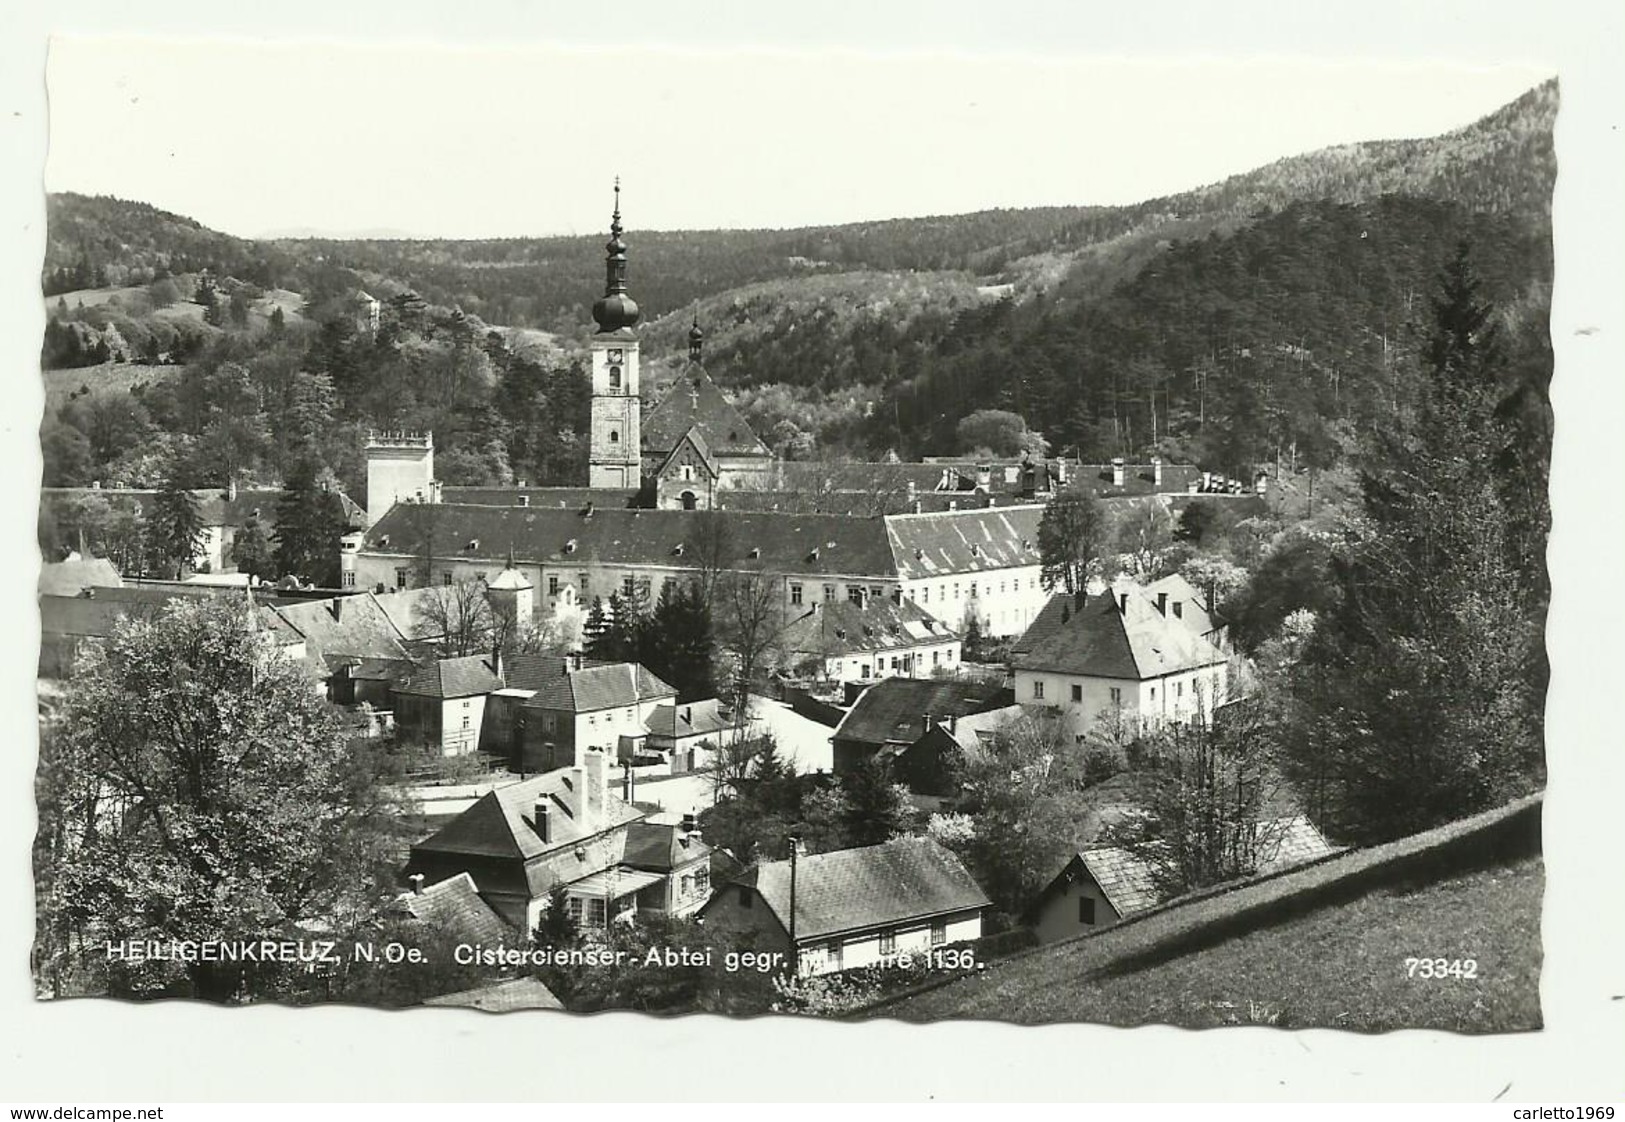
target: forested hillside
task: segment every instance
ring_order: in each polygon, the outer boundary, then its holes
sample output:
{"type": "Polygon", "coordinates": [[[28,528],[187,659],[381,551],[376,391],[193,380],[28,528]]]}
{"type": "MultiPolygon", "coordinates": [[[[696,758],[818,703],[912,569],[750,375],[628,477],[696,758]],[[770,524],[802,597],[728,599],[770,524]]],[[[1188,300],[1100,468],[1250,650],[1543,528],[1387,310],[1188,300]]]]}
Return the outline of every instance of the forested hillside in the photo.
{"type": "MultiPolygon", "coordinates": [[[[1462,242],[1507,330],[1513,383],[1526,387],[1533,429],[1543,431],[1550,255],[1551,133],[1558,93],[1551,82],[1471,126],[1432,140],[1374,141],[1293,157],[1218,184],[1127,208],[1062,207],[776,231],[630,232],[632,289],[645,309],[644,346],[650,388],[680,359],[691,314],[707,328],[706,363],[778,453],[791,457],[956,454],[958,421],[979,408],[1009,408],[1060,449],[1092,459],[1152,452],[1233,472],[1265,460],[1311,469],[1344,461],[1363,436],[1407,406],[1417,334],[1438,271],[1462,242]]],[[[352,489],[359,485],[358,433],[370,425],[432,426],[447,483],[576,482],[584,458],[585,382],[574,362],[600,281],[602,237],[444,241],[247,241],[141,203],[60,194],[49,201],[46,367],[77,368],[45,418],[46,482],[153,483],[179,457],[192,478],[276,481],[307,451],[352,489]],[[143,362],[154,374],[103,382],[96,371],[143,362]],[[357,309],[361,289],[383,302],[376,331],[357,309]]]]}

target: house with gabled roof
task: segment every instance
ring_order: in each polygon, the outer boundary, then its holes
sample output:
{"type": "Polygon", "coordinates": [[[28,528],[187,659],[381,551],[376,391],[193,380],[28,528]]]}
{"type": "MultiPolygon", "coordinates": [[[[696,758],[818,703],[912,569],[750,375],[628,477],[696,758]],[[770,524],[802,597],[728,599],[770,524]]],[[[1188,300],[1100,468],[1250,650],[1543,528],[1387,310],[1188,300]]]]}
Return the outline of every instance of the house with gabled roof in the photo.
{"type": "Polygon", "coordinates": [[[1218,613],[1212,601],[1212,592],[1200,590],[1181,573],[1174,573],[1151,582],[1145,586],[1145,591],[1165,616],[1178,622],[1222,651],[1232,651],[1228,621],[1218,613]]]}
{"type": "Polygon", "coordinates": [[[913,601],[883,598],[875,601],[865,597],[861,604],[843,600],[815,601],[787,622],[778,643],[793,673],[825,682],[842,682],[900,675],[924,677],[939,669],[956,669],[961,661],[962,636],[913,601]]]}
{"type": "Polygon", "coordinates": [[[904,952],[916,954],[982,937],[982,916],[992,902],[954,854],[929,837],[903,837],[877,845],[796,857],[791,860],[762,862],[717,889],[698,914],[707,928],[747,936],[756,949],[779,953],[803,975],[816,975],[881,964],[904,952]]]}
{"type": "MultiPolygon", "coordinates": [[[[1150,842],[1137,846],[1093,846],[1077,852],[1037,896],[1026,914],[1041,942],[1053,942],[1103,929],[1166,902],[1171,897],[1158,875],[1158,852],[1163,843],[1150,842]]],[[[1257,825],[1258,850],[1252,876],[1268,876],[1328,857],[1342,851],[1329,843],[1304,815],[1260,821],[1257,825]]]]}
{"type": "Polygon", "coordinates": [[[648,735],[648,723],[658,706],[676,703],[677,690],[637,663],[590,664],[575,659],[565,661],[557,674],[538,679],[532,695],[520,702],[517,729],[518,749],[522,770],[548,770],[576,758],[581,749],[596,748],[609,752],[611,759],[633,759],[648,735]]]}
{"type": "Polygon", "coordinates": [[[725,396],[701,363],[698,340],[691,338],[690,358],[666,390],[658,404],[641,418],[641,446],[644,478],[659,480],[659,506],[679,505],[681,489],[668,501],[666,487],[697,481],[678,478],[667,480],[666,471],[686,441],[707,460],[717,489],[767,486],[773,455],[733,404],[725,396]]]}
{"type": "Polygon", "coordinates": [[[680,883],[675,892],[668,883],[672,875],[690,875],[703,846],[696,834],[676,850],[671,835],[682,827],[637,827],[646,814],[613,792],[611,757],[601,750],[584,748],[571,767],[561,768],[495,789],[413,848],[405,872],[431,885],[467,874],[488,906],[525,937],[533,930],[557,889],[573,917],[586,926],[600,928],[613,919],[644,909],[663,911],[673,905],[686,906],[680,883]]]}
{"type": "Polygon", "coordinates": [[[879,755],[889,757],[901,752],[938,724],[1010,707],[1015,699],[1010,690],[996,683],[962,680],[894,677],[881,680],[863,691],[832,733],[834,771],[840,775],[879,755]]]}
{"type": "Polygon", "coordinates": [[[743,736],[749,736],[754,725],[748,722],[742,727],[729,703],[716,697],[688,702],[664,702],[653,707],[646,722],[647,737],[643,745],[644,759],[663,758],[672,774],[683,774],[708,766],[716,750],[731,745],[743,736]]]}
{"type": "Polygon", "coordinates": [[[475,752],[479,747],[487,697],[504,687],[500,664],[492,655],[474,655],[436,660],[424,663],[390,691],[397,730],[402,739],[417,740],[437,746],[443,755],[452,756],[475,752]]]}
{"type": "Polygon", "coordinates": [[[1018,644],[1025,649],[1012,659],[1015,698],[1021,705],[1059,711],[1079,740],[1102,718],[1154,723],[1208,719],[1228,694],[1227,654],[1168,613],[1168,598],[1155,599],[1139,586],[1124,582],[1072,609],[1065,605],[1040,618],[1046,633],[1018,644]]]}

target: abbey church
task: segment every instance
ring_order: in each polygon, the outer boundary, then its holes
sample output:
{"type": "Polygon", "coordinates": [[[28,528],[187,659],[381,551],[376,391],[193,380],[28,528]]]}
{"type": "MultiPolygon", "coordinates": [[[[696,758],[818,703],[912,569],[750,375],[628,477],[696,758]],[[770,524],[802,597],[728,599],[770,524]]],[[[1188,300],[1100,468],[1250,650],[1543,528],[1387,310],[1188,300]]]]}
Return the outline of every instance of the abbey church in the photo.
{"type": "Polygon", "coordinates": [[[592,390],[588,487],[595,489],[638,489],[644,497],[643,505],[669,509],[710,509],[719,491],[738,487],[764,488],[769,482],[772,454],[707,374],[703,365],[703,332],[696,318],[689,335],[688,360],[665,395],[645,416],[640,393],[638,323],[642,314],[627,289],[627,247],[622,234],[618,184],[610,238],[606,246],[606,281],[604,293],[593,305],[592,314],[599,328],[590,343],[592,390]]]}

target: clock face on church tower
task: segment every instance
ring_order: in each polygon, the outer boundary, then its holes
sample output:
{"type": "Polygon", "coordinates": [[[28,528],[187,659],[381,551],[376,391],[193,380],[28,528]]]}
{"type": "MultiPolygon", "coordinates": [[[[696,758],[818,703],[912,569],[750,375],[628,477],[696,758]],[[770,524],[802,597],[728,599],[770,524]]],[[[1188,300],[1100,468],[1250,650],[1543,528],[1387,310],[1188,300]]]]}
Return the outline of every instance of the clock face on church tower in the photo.
{"type": "Polygon", "coordinates": [[[608,349],[607,359],[610,364],[619,365],[623,362],[623,350],[618,348],[608,349]]]}

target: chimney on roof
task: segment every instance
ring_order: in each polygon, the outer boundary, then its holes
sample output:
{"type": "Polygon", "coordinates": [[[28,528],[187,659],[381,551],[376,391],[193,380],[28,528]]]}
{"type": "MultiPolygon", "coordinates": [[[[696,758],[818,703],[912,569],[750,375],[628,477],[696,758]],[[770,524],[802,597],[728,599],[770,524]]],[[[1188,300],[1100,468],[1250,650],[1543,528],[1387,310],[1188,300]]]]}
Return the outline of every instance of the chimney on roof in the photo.
{"type": "Polygon", "coordinates": [[[411,890],[414,895],[422,895],[424,886],[425,875],[421,873],[414,873],[408,878],[411,884],[411,890]]]}
{"type": "Polygon", "coordinates": [[[1111,462],[1112,472],[1112,485],[1118,487],[1124,486],[1125,480],[1125,463],[1124,458],[1119,456],[1113,458],[1111,462]]]}
{"type": "Polygon", "coordinates": [[[518,496],[518,505],[521,507],[529,507],[530,503],[530,496],[527,494],[522,494],[518,496]]]}
{"type": "Polygon", "coordinates": [[[550,823],[551,819],[551,807],[545,794],[538,797],[534,807],[534,830],[539,839],[546,844],[551,841],[550,823]]]}
{"type": "Polygon", "coordinates": [[[907,495],[910,500],[914,500],[916,493],[916,485],[914,480],[908,479],[906,486],[907,495]]]}
{"type": "Polygon", "coordinates": [[[929,733],[933,727],[933,718],[928,712],[922,715],[922,733],[929,733]]]}
{"type": "Polygon", "coordinates": [[[1153,455],[1151,459],[1152,474],[1154,486],[1160,488],[1163,481],[1163,465],[1162,460],[1159,456],[1153,455]]]}
{"type": "Polygon", "coordinates": [[[603,824],[608,786],[608,765],[605,753],[597,748],[589,748],[584,755],[584,765],[586,789],[583,798],[583,804],[586,809],[587,822],[595,829],[603,824]]]}
{"type": "Polygon", "coordinates": [[[957,714],[950,714],[948,724],[948,730],[951,734],[956,731],[957,721],[957,714]]]}
{"type": "Polygon", "coordinates": [[[957,511],[959,507],[958,501],[955,499],[950,499],[948,503],[948,511],[957,511]]]}
{"type": "Polygon", "coordinates": [[[693,722],[692,715],[692,706],[685,706],[682,713],[682,718],[685,723],[692,726],[693,722]]]}
{"type": "Polygon", "coordinates": [[[329,603],[328,610],[335,621],[341,621],[342,619],[344,597],[334,597],[329,603]]]}
{"type": "Polygon", "coordinates": [[[916,514],[920,514],[922,509],[922,505],[920,500],[916,498],[912,502],[912,513],[916,514]]]}
{"type": "Polygon", "coordinates": [[[1118,609],[1121,614],[1126,614],[1127,606],[1129,595],[1128,591],[1123,591],[1118,594],[1118,609]]]}
{"type": "Polygon", "coordinates": [[[1057,460],[1054,471],[1056,484],[1064,486],[1067,482],[1068,476],[1068,462],[1064,456],[1057,460]]]}
{"type": "Polygon", "coordinates": [[[227,478],[226,497],[227,501],[235,501],[238,496],[238,487],[237,480],[234,474],[227,478]]]}
{"type": "Polygon", "coordinates": [[[981,464],[977,466],[977,485],[980,490],[987,491],[991,488],[992,466],[987,464],[981,464]]]}
{"type": "Polygon", "coordinates": [[[1160,614],[1167,616],[1167,604],[1168,596],[1166,591],[1159,591],[1156,598],[1156,607],[1160,614]]]}
{"type": "Polygon", "coordinates": [[[586,503],[581,515],[585,518],[592,518],[594,511],[594,502],[590,500],[586,503]]]}

